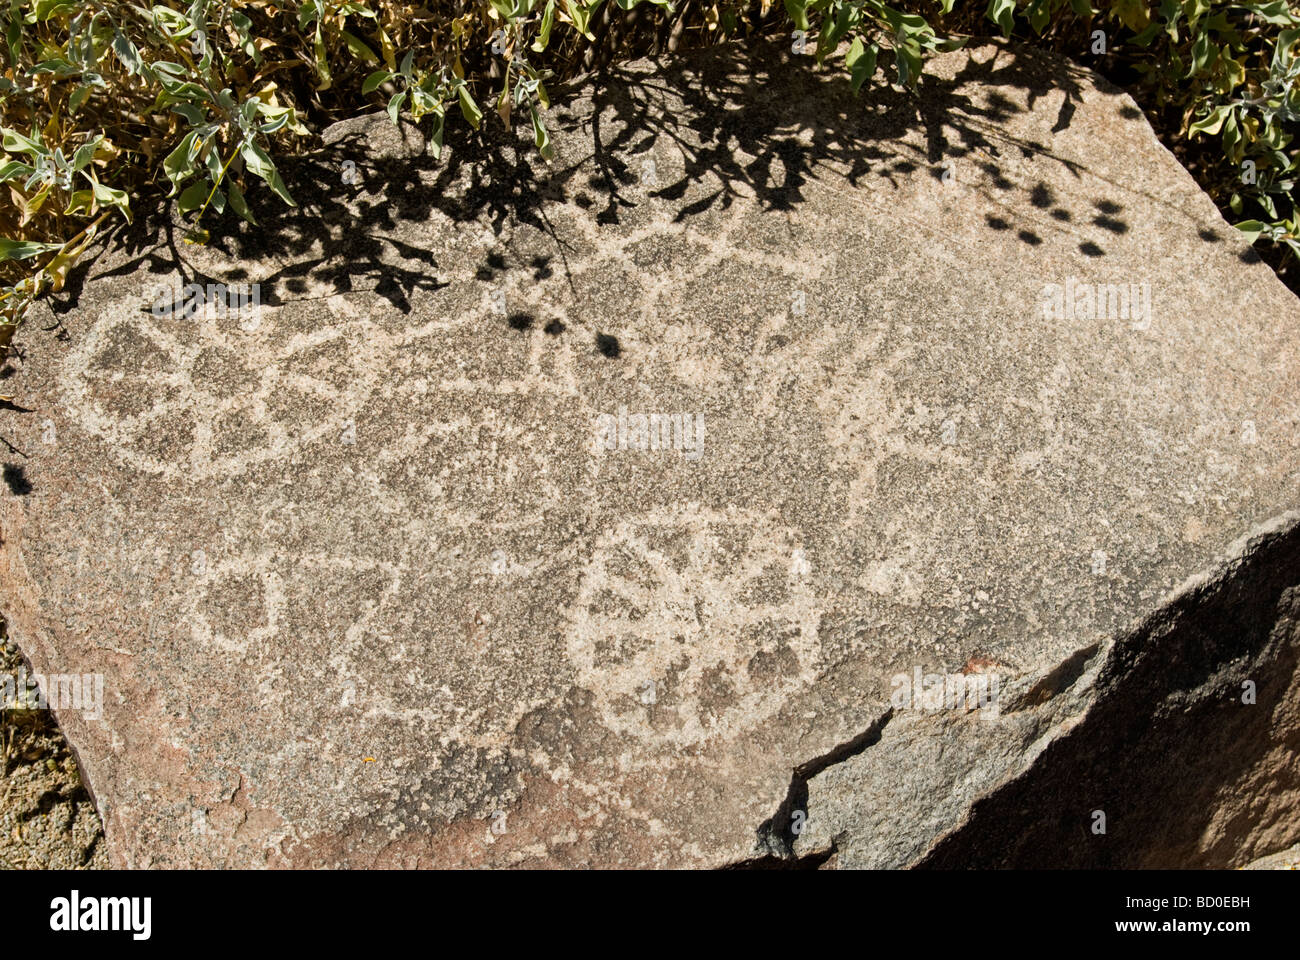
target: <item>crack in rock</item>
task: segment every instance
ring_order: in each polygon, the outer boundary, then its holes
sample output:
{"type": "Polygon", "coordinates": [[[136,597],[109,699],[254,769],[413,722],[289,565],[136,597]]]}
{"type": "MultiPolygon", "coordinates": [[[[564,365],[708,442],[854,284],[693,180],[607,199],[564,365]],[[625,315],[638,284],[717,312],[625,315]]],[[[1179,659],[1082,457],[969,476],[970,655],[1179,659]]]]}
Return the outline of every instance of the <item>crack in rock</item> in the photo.
{"type": "Polygon", "coordinates": [[[1013,681],[1000,708],[981,720],[978,711],[891,711],[853,740],[796,768],[787,794],[776,814],[759,828],[759,855],[735,868],[1109,868],[1236,867],[1295,842],[1300,835],[1293,798],[1300,794],[1300,709],[1300,516],[1291,512],[1265,524],[1231,546],[1217,567],[1185,582],[1156,609],[1114,639],[1084,647],[1048,670],[1013,681]]]}
{"type": "Polygon", "coordinates": [[[737,869],[792,868],[817,868],[834,854],[834,841],[825,849],[796,855],[794,849],[796,840],[808,818],[808,782],[828,768],[858,755],[880,741],[883,732],[895,712],[890,708],[864,731],[827,752],[794,768],[786,795],[773,817],[762,823],[757,830],[759,856],[733,865],[737,869]]]}

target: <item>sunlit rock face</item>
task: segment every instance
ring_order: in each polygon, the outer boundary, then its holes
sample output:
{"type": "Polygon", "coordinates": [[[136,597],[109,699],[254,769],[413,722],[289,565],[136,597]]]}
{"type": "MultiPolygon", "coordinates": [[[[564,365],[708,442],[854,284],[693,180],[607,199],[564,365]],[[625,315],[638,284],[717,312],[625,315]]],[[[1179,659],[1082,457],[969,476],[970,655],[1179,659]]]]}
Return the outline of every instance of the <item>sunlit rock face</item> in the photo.
{"type": "Polygon", "coordinates": [[[270,210],[259,228],[213,221],[208,247],[187,246],[165,221],[116,239],[22,335],[6,390],[33,412],[6,421],[15,454],[3,493],[0,589],[11,635],[45,674],[103,676],[101,709],[55,704],[101,811],[113,860],[131,866],[1220,865],[1242,863],[1300,839],[1269,796],[1295,795],[1295,610],[1300,411],[1297,303],[1159,143],[1128,97],[1053,57],[989,47],[936,58],[919,100],[879,88],[853,97],[846,78],[781,49],[715,50],[659,65],[639,61],[565,97],[549,116],[557,156],[545,164],[522,133],[455,137],[439,161],[381,115],[330,128],[322,152],[283,167],[299,207],[270,210]],[[1099,758],[1129,756],[1195,758],[1203,787],[1175,803],[1186,766],[1154,764],[1104,790],[1099,758]],[[1244,777],[1258,802],[1233,805],[1228,777],[1244,777]]]}

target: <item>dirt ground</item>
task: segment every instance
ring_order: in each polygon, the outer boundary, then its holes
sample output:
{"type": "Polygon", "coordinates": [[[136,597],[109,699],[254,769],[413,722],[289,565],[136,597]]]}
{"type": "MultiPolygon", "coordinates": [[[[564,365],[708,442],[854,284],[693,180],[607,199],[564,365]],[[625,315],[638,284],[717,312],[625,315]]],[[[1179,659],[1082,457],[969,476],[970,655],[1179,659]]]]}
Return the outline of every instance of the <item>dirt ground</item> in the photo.
{"type": "MultiPolygon", "coordinates": [[[[49,710],[0,709],[0,869],[86,869],[108,867],[100,818],[80,778],[78,769],[67,743],[49,710]]],[[[17,684],[17,674],[25,664],[16,648],[9,643],[0,621],[0,684],[7,675],[17,684]]]]}

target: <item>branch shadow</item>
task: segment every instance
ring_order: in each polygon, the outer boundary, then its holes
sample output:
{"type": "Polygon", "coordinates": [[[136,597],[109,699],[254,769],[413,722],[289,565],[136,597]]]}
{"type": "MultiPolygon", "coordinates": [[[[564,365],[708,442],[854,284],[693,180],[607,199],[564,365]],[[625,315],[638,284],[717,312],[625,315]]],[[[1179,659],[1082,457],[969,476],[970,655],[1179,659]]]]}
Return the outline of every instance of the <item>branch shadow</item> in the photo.
{"type": "MultiPolygon", "coordinates": [[[[388,236],[401,223],[427,221],[436,211],[456,223],[480,222],[499,242],[508,225],[530,224],[555,240],[554,256],[519,255],[501,243],[483,250],[457,249],[455,255],[476,257],[480,280],[520,266],[543,276],[567,262],[568,249],[548,219],[548,204],[569,197],[603,225],[617,224],[635,203],[636,159],[664,141],[681,152],[681,177],[652,191],[653,197],[679,203],[673,219],[683,222],[751,196],[767,211],[794,211],[809,199],[808,186],[814,180],[845,177],[853,187],[901,189],[908,177],[945,175],[941,164],[968,160],[988,176],[980,188],[989,231],[1015,231],[1020,242],[1036,248],[1047,231],[1072,234],[1083,257],[1104,257],[1103,239],[1129,231],[1116,196],[1096,196],[1088,210],[1071,209],[1046,183],[1018,187],[1003,173],[1006,155],[1047,157],[1081,180],[1086,172],[1046,144],[1011,136],[1004,121],[1025,109],[1001,91],[1025,90],[1028,107],[1057,90],[1065,93],[1053,130],[1067,130],[1083,91],[1082,69],[1034,50],[1004,46],[982,61],[971,58],[951,79],[927,74],[919,96],[882,86],[854,93],[839,64],[820,69],[781,46],[765,43],[616,66],[552,92],[557,105],[547,120],[563,150],[549,166],[537,153],[525,123],[510,132],[491,122],[475,135],[458,122],[449,122],[448,147],[437,160],[424,142],[427,129],[397,128],[373,115],[345,121],[325,132],[325,147],[279,164],[298,206],[286,207],[257,181],[246,192],[261,224],[252,227],[228,211],[207,221],[212,246],[234,262],[273,256],[290,263],[267,277],[250,278],[238,267],[223,277],[207,277],[184,257],[183,227],[168,203],[160,203],[106,241],[124,255],[94,276],[180,271],[188,284],[258,280],[264,304],[282,303],[324,286],[335,293],[371,289],[402,313],[410,312],[414,298],[441,290],[439,254],[388,236]],[[358,175],[352,185],[343,176],[348,162],[358,175]],[[980,103],[963,91],[980,87],[980,103]]],[[[93,266],[80,264],[53,305],[56,316],[75,308],[93,266]]],[[[502,329],[529,329],[517,320],[502,329]]],[[[1115,121],[1142,123],[1140,115],[1115,121]]]]}

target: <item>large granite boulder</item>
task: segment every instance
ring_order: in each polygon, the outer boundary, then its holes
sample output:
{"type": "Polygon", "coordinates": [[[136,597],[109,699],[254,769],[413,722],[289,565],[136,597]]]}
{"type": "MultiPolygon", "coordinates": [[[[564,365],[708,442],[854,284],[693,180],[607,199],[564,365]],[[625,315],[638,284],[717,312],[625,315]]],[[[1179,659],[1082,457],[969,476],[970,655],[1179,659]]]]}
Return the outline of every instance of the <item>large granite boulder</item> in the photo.
{"type": "Polygon", "coordinates": [[[1296,843],[1300,541],[1300,309],[1156,138],[1130,99],[1079,68],[1038,53],[988,46],[935,59],[922,97],[866,90],[781,49],[707,51],[665,64],[633,63],[567,95],[551,113],[556,159],[543,164],[522,130],[428,155],[413,132],[370,117],[330,129],[326,151],[285,167],[296,210],[264,206],[261,229],[214,222],[208,247],[187,245],[171,221],[145,222],[107,248],[21,336],[6,391],[24,411],[7,413],[0,588],[11,634],[41,674],[103,677],[102,704],[55,703],[101,811],[113,860],[125,866],[1230,865],[1296,843]]]}

